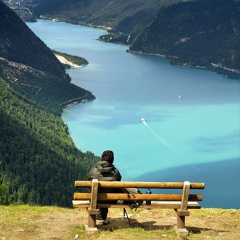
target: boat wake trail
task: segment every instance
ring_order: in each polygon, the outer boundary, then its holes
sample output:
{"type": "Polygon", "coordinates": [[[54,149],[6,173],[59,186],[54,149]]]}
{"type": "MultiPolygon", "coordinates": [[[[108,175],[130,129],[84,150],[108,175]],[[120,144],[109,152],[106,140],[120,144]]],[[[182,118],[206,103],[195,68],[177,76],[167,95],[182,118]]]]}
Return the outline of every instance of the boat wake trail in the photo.
{"type": "Polygon", "coordinates": [[[160,143],[166,147],[170,148],[171,146],[172,145],[163,138],[156,133],[157,132],[153,130],[146,122],[144,118],[141,118],[141,122],[145,125],[152,134],[153,135],[158,139],[160,143]]]}

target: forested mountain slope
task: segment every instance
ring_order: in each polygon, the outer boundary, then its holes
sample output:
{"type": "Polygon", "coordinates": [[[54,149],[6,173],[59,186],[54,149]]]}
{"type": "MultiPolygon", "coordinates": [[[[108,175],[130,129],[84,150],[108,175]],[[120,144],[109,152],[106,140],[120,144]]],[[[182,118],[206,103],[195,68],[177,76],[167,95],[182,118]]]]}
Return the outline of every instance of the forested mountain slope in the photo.
{"type": "Polygon", "coordinates": [[[128,44],[132,52],[156,54],[164,55],[171,58],[172,63],[187,66],[203,66],[233,78],[240,78],[240,63],[239,59],[240,51],[240,42],[239,27],[240,23],[239,10],[240,0],[194,0],[190,1],[182,0],[163,0],[159,1],[151,0],[147,1],[139,0],[128,0],[130,1],[118,0],[114,1],[108,0],[78,0],[60,1],[54,0],[50,2],[46,0],[34,0],[35,6],[33,10],[38,16],[42,15],[47,18],[54,18],[58,20],[80,24],[86,24],[101,27],[111,27],[108,30],[109,34],[100,37],[101,40],[110,42],[128,44]]]}
{"type": "Polygon", "coordinates": [[[184,0],[127,0],[100,0],[70,0],[66,1],[62,0],[33,0],[34,6],[33,11],[35,15],[71,23],[101,27],[108,29],[112,33],[111,37],[111,41],[124,43],[131,42],[135,35],[150,23],[160,7],[184,0]],[[129,40],[128,35],[132,35],[129,40]]]}
{"type": "Polygon", "coordinates": [[[70,77],[66,74],[65,69],[49,48],[32,32],[18,16],[3,3],[0,1],[0,72],[0,76],[9,82],[14,89],[29,98],[50,108],[60,112],[65,105],[77,102],[93,100],[94,96],[89,92],[70,83],[70,77]]]}
{"type": "Polygon", "coordinates": [[[231,77],[235,77],[239,78],[240,70],[240,4],[233,0],[196,0],[177,4],[164,8],[160,9],[153,22],[143,31],[137,36],[130,48],[131,51],[155,54],[161,54],[171,57],[173,64],[200,66],[204,66],[224,73],[231,77]]]}
{"type": "Polygon", "coordinates": [[[86,179],[86,174],[93,165],[99,158],[89,152],[83,153],[77,149],[69,135],[68,128],[63,122],[60,116],[62,109],[67,103],[78,102],[82,100],[90,100],[94,98],[92,94],[70,83],[70,79],[60,62],[56,59],[51,50],[38,38],[33,34],[16,14],[0,1],[0,204],[21,203],[45,205],[72,206],[71,202],[73,194],[73,184],[76,179],[86,179]]]}
{"type": "Polygon", "coordinates": [[[4,80],[0,78],[0,87],[1,91],[0,102],[0,130],[1,134],[0,139],[0,204],[17,202],[22,203],[46,205],[71,206],[71,202],[74,189],[73,184],[76,179],[86,179],[86,174],[98,159],[91,153],[83,153],[76,148],[68,133],[68,130],[59,116],[57,116],[49,111],[24,99],[12,89],[4,80]]]}

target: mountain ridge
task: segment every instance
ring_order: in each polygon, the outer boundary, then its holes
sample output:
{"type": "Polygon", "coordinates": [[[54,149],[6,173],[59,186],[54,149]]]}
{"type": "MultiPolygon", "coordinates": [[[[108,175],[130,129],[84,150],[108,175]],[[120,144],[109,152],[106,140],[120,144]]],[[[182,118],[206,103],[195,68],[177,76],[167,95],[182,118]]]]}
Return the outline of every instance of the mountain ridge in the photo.
{"type": "Polygon", "coordinates": [[[164,55],[171,59],[172,64],[187,66],[202,66],[224,74],[233,78],[240,78],[240,43],[240,4],[233,0],[202,0],[200,1],[195,1],[179,3],[160,10],[151,24],[138,35],[129,49],[130,51],[164,55]]]}
{"type": "Polygon", "coordinates": [[[73,23],[103,28],[108,29],[108,34],[101,36],[100,40],[108,42],[124,44],[129,45],[129,52],[163,55],[171,60],[171,64],[182,66],[198,66],[207,68],[231,78],[235,78],[240,79],[240,73],[239,56],[240,48],[239,44],[240,40],[239,27],[240,21],[239,0],[198,0],[186,1],[182,0],[170,1],[148,1],[148,6],[143,3],[141,7],[136,5],[142,1],[131,0],[121,5],[119,0],[114,2],[107,0],[101,1],[101,4],[95,0],[87,1],[71,1],[67,3],[61,2],[61,6],[56,2],[51,2],[51,8],[46,0],[34,0],[36,7],[33,9],[38,16],[42,15],[47,18],[73,23]]]}

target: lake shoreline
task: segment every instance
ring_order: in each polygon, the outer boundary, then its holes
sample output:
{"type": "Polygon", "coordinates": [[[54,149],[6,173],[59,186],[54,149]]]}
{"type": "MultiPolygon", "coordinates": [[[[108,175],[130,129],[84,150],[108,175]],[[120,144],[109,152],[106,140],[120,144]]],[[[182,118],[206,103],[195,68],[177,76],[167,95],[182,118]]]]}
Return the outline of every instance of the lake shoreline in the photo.
{"type": "Polygon", "coordinates": [[[172,61],[175,57],[176,59],[179,57],[175,56],[169,56],[161,54],[155,53],[157,54],[151,53],[147,53],[140,51],[135,51],[127,49],[126,52],[130,52],[128,53],[143,55],[160,57],[165,58],[170,60],[170,64],[177,67],[198,68],[202,69],[206,69],[208,70],[224,76],[224,77],[232,79],[239,79],[240,81],[240,70],[236,69],[230,69],[218,64],[212,63],[211,62],[211,67],[202,66],[198,65],[191,65],[187,63],[177,64],[176,64],[172,61]]]}
{"type": "Polygon", "coordinates": [[[120,170],[124,180],[129,181],[141,177],[140,181],[150,181],[149,175],[155,181],[188,181],[205,182],[204,199],[202,203],[204,207],[240,207],[236,204],[237,198],[236,183],[239,178],[238,163],[234,159],[239,158],[239,90],[239,81],[227,79],[204,69],[174,67],[164,58],[125,53],[127,48],[118,44],[106,44],[97,40],[104,31],[97,29],[63,23],[55,23],[51,21],[38,20],[39,22],[30,25],[50,48],[57,48],[58,51],[85,57],[91,62],[87,67],[70,69],[68,72],[74,84],[92,92],[97,96],[97,100],[90,103],[64,109],[62,119],[68,127],[75,145],[84,152],[90,151],[99,157],[106,148],[114,151],[117,166],[120,170]],[[163,143],[163,139],[171,144],[171,148],[166,147],[163,143]],[[148,126],[139,121],[143,116],[148,126]],[[223,191],[228,193],[222,196],[223,191]],[[231,200],[226,198],[231,195],[231,200]],[[216,196],[219,200],[215,202],[216,196]],[[49,30],[54,28],[54,32],[49,30]]]}

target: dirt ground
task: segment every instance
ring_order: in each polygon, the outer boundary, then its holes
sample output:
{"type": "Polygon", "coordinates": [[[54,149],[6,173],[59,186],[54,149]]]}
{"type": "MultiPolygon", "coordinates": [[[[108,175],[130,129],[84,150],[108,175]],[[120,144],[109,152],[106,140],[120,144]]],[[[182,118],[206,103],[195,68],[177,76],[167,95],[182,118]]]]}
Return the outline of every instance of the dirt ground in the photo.
{"type": "MultiPolygon", "coordinates": [[[[186,227],[190,234],[189,237],[176,238],[179,239],[215,239],[240,240],[240,210],[231,210],[227,211],[220,209],[203,209],[199,210],[190,210],[190,216],[186,218],[186,227]]],[[[121,227],[140,227],[152,231],[161,229],[162,230],[172,229],[176,224],[177,219],[174,210],[161,210],[153,209],[149,210],[141,209],[140,211],[138,210],[131,215],[132,211],[130,209],[129,211],[131,226],[129,224],[127,219],[122,218],[123,214],[122,212],[114,213],[110,213],[109,217],[113,216],[112,221],[112,226],[105,226],[106,228],[110,228],[117,229],[121,225],[121,227]],[[122,224],[119,224],[120,220],[122,224]]]]}
{"type": "Polygon", "coordinates": [[[28,213],[28,208],[11,212],[10,207],[4,207],[0,206],[0,240],[25,239],[106,239],[110,240],[123,239],[169,239],[224,239],[235,240],[240,239],[240,210],[203,209],[199,210],[190,210],[190,216],[186,218],[186,226],[189,232],[189,236],[180,238],[175,234],[174,227],[176,224],[176,216],[174,210],[162,210],[152,209],[150,210],[142,209],[135,210],[127,209],[129,220],[123,217],[123,209],[109,209],[109,216],[110,224],[105,226],[98,226],[99,233],[95,234],[87,234],[85,230],[85,225],[87,222],[87,213],[86,209],[66,209],[51,207],[45,207],[40,212],[28,213]],[[159,238],[149,237],[149,233],[159,232],[159,238]],[[137,231],[133,235],[131,232],[133,229],[137,231]]]}

